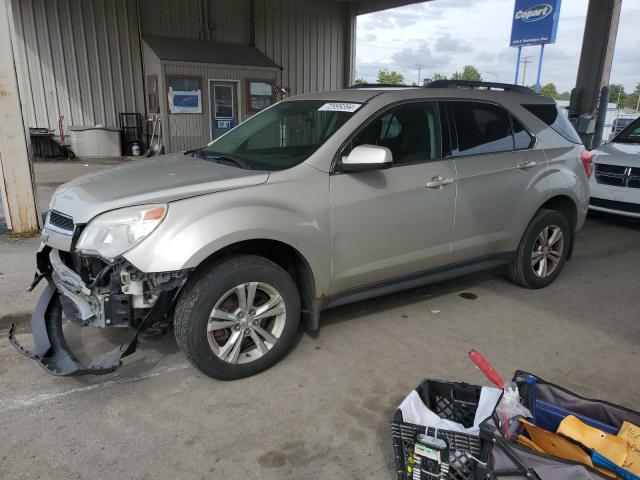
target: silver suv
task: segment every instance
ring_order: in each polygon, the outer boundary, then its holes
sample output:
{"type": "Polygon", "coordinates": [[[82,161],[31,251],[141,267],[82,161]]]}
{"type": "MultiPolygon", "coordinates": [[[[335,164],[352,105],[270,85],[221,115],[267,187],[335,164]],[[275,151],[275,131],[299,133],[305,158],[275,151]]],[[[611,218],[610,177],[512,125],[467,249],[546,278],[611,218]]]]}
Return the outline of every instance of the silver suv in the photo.
{"type": "Polygon", "coordinates": [[[282,359],[293,344],[301,324],[317,330],[323,309],[503,265],[511,280],[529,289],[547,286],[558,276],[573,247],[575,233],[582,227],[588,207],[590,165],[575,131],[552,100],[512,85],[436,81],[426,88],[357,88],[293,97],[270,107],[201,149],[140,161],[76,179],[60,187],[52,198],[37,262],[37,278],[49,281],[32,317],[35,350],[24,349],[10,332],[13,345],[56,375],[100,374],[112,371],[134,350],[139,337],[153,338],[166,332],[172,321],[178,344],[192,363],[204,373],[218,379],[236,379],[259,373],[282,359]],[[89,365],[79,361],[65,342],[61,325],[62,311],[73,324],[131,328],[136,332],[130,344],[95,358],[89,365]]]}

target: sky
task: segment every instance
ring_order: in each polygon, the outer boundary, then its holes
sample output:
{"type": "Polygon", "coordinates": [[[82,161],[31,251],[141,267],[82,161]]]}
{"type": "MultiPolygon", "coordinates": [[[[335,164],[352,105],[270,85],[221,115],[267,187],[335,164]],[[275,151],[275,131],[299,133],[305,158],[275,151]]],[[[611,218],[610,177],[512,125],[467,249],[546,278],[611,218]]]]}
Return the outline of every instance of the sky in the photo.
{"type": "MultiPolygon", "coordinates": [[[[517,49],[509,46],[514,0],[435,0],[360,16],[357,21],[356,77],[374,83],[379,69],[384,68],[401,72],[408,84],[418,81],[418,65],[422,65],[419,82],[436,72],[449,76],[469,64],[475,65],[481,72],[484,80],[514,83],[517,49]]],[[[554,82],[559,92],[570,91],[575,84],[585,23],[587,0],[562,0],[556,43],[545,47],[541,84],[554,82]]],[[[627,92],[632,92],[640,80],[640,0],[623,0],[610,83],[622,83],[627,92]]],[[[540,47],[525,47],[522,56],[530,55],[533,62],[527,65],[526,80],[527,85],[534,85],[540,47]]]]}

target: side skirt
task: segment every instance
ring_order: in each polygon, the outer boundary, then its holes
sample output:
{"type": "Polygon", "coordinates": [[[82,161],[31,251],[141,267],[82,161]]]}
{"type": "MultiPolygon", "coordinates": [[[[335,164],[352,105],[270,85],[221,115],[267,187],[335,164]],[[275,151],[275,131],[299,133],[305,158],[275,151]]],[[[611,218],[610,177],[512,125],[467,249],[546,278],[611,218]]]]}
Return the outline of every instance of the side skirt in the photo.
{"type": "Polygon", "coordinates": [[[321,311],[331,308],[372,298],[436,283],[509,264],[515,256],[514,251],[479,258],[474,260],[445,266],[366,285],[335,294],[323,299],[317,299],[313,302],[310,320],[306,326],[311,330],[315,330],[319,328],[320,317],[321,311]]]}

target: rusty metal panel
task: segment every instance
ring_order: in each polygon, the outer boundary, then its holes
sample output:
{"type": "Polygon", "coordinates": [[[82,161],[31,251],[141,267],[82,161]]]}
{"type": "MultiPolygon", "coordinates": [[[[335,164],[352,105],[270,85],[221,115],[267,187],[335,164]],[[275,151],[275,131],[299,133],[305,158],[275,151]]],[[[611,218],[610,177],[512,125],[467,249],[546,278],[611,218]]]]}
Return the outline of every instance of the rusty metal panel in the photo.
{"type": "Polygon", "coordinates": [[[59,115],[65,115],[65,126],[102,124],[112,126],[117,125],[119,112],[144,112],[144,102],[141,59],[136,6],[136,0],[14,0],[12,4],[16,35],[15,49],[18,62],[21,96],[27,126],[56,129],[59,115]]]}

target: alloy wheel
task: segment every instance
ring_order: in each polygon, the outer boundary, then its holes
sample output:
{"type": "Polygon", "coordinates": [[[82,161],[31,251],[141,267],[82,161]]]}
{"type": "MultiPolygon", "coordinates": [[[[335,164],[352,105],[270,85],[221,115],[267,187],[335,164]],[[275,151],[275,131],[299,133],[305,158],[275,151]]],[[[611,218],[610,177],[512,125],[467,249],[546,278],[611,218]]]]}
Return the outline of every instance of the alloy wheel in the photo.
{"type": "Polygon", "coordinates": [[[207,335],[209,345],[216,356],[226,362],[233,364],[249,363],[263,356],[274,347],[284,329],[286,318],[286,310],[285,303],[281,295],[273,286],[260,282],[247,282],[230,289],[217,301],[210,315],[207,325],[207,335]]]}
{"type": "Polygon", "coordinates": [[[545,278],[553,274],[562,260],[565,242],[561,228],[555,225],[549,225],[544,227],[535,240],[531,256],[531,265],[536,276],[540,278],[545,278]]]}

